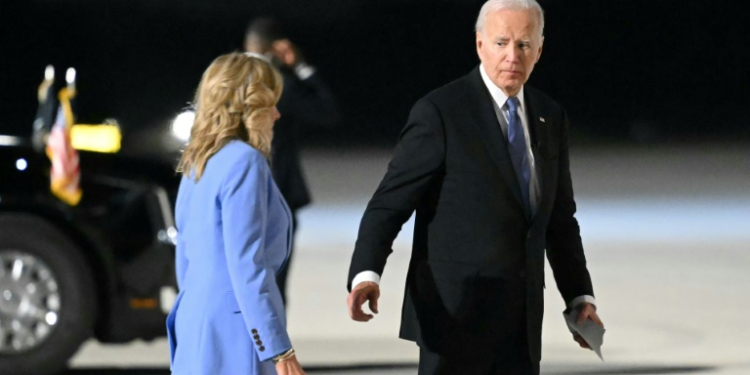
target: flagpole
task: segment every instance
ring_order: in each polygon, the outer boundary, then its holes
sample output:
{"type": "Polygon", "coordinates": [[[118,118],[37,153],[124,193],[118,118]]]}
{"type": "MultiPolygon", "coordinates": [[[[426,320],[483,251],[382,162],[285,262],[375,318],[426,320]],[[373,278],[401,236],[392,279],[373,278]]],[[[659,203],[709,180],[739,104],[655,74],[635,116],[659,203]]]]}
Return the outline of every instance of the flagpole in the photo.
{"type": "Polygon", "coordinates": [[[56,100],[53,92],[54,88],[55,71],[53,65],[48,65],[45,70],[44,79],[38,89],[38,110],[33,125],[32,136],[31,138],[33,147],[39,152],[43,151],[47,142],[47,137],[52,126],[56,100]]]}

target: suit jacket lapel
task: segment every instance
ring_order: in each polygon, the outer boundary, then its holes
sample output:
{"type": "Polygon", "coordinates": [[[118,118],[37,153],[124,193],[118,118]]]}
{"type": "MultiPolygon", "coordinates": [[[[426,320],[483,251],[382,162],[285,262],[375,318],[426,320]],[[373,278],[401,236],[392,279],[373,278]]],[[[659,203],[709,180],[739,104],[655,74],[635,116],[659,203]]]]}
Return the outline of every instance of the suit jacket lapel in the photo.
{"type": "Polygon", "coordinates": [[[524,92],[528,121],[531,147],[534,158],[537,181],[539,188],[539,196],[537,202],[537,208],[534,217],[535,219],[546,203],[548,198],[547,187],[548,189],[547,163],[540,150],[545,148],[550,141],[549,128],[547,124],[548,119],[544,106],[540,103],[538,94],[536,95],[535,90],[527,85],[524,92]]]}
{"type": "Polygon", "coordinates": [[[471,111],[473,121],[479,128],[478,134],[483,140],[492,158],[503,176],[503,178],[515,196],[520,208],[523,210],[522,198],[515,171],[512,164],[506,141],[492,104],[492,98],[480,75],[479,66],[470,73],[469,77],[472,87],[472,95],[475,95],[476,110],[471,111]]]}

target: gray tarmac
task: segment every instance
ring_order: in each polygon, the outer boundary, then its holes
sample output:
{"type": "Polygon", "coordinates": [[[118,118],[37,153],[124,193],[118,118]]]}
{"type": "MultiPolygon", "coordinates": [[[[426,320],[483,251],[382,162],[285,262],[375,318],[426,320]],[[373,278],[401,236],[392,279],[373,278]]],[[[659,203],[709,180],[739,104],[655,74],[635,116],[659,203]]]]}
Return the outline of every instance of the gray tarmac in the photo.
{"type": "MultiPolygon", "coordinates": [[[[603,351],[605,362],[574,344],[562,318],[563,304],[548,267],[544,328],[542,374],[750,374],[750,161],[750,144],[710,144],[706,145],[612,146],[574,147],[571,159],[579,219],[600,313],[607,330],[603,351]]],[[[300,212],[296,256],[292,265],[290,285],[289,330],[300,360],[310,373],[415,375],[418,350],[414,344],[397,339],[399,317],[413,224],[408,222],[397,239],[383,277],[380,313],[369,323],[350,322],[346,310],[346,275],[361,213],[387,167],[390,150],[350,150],[312,150],[304,153],[303,161],[315,202],[300,212]]],[[[94,341],[87,342],[71,362],[70,374],[168,374],[168,349],[164,338],[150,342],[139,341],[125,345],[102,345],[94,341]]]]}

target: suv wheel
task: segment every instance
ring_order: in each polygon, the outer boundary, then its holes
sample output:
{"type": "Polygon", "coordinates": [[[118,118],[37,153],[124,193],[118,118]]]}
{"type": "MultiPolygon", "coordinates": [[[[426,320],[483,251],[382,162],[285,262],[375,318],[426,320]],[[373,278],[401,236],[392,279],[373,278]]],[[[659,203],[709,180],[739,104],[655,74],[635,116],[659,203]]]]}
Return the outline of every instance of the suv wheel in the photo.
{"type": "Polygon", "coordinates": [[[0,219],[0,374],[18,374],[51,374],[61,370],[83,341],[92,335],[96,311],[96,297],[91,271],[79,248],[62,232],[45,220],[26,214],[1,214],[0,219]]]}

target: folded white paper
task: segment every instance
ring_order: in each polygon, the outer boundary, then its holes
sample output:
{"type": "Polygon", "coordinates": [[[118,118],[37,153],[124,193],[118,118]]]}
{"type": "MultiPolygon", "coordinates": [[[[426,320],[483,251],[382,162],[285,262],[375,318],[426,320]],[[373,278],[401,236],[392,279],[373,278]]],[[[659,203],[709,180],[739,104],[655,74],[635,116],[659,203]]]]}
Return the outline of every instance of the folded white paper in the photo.
{"type": "Polygon", "coordinates": [[[571,332],[577,333],[588,343],[591,348],[599,357],[603,362],[603,358],[601,350],[605,329],[599,326],[593,320],[587,320],[580,325],[576,323],[579,311],[575,309],[572,309],[569,314],[563,313],[565,320],[571,332]]]}

